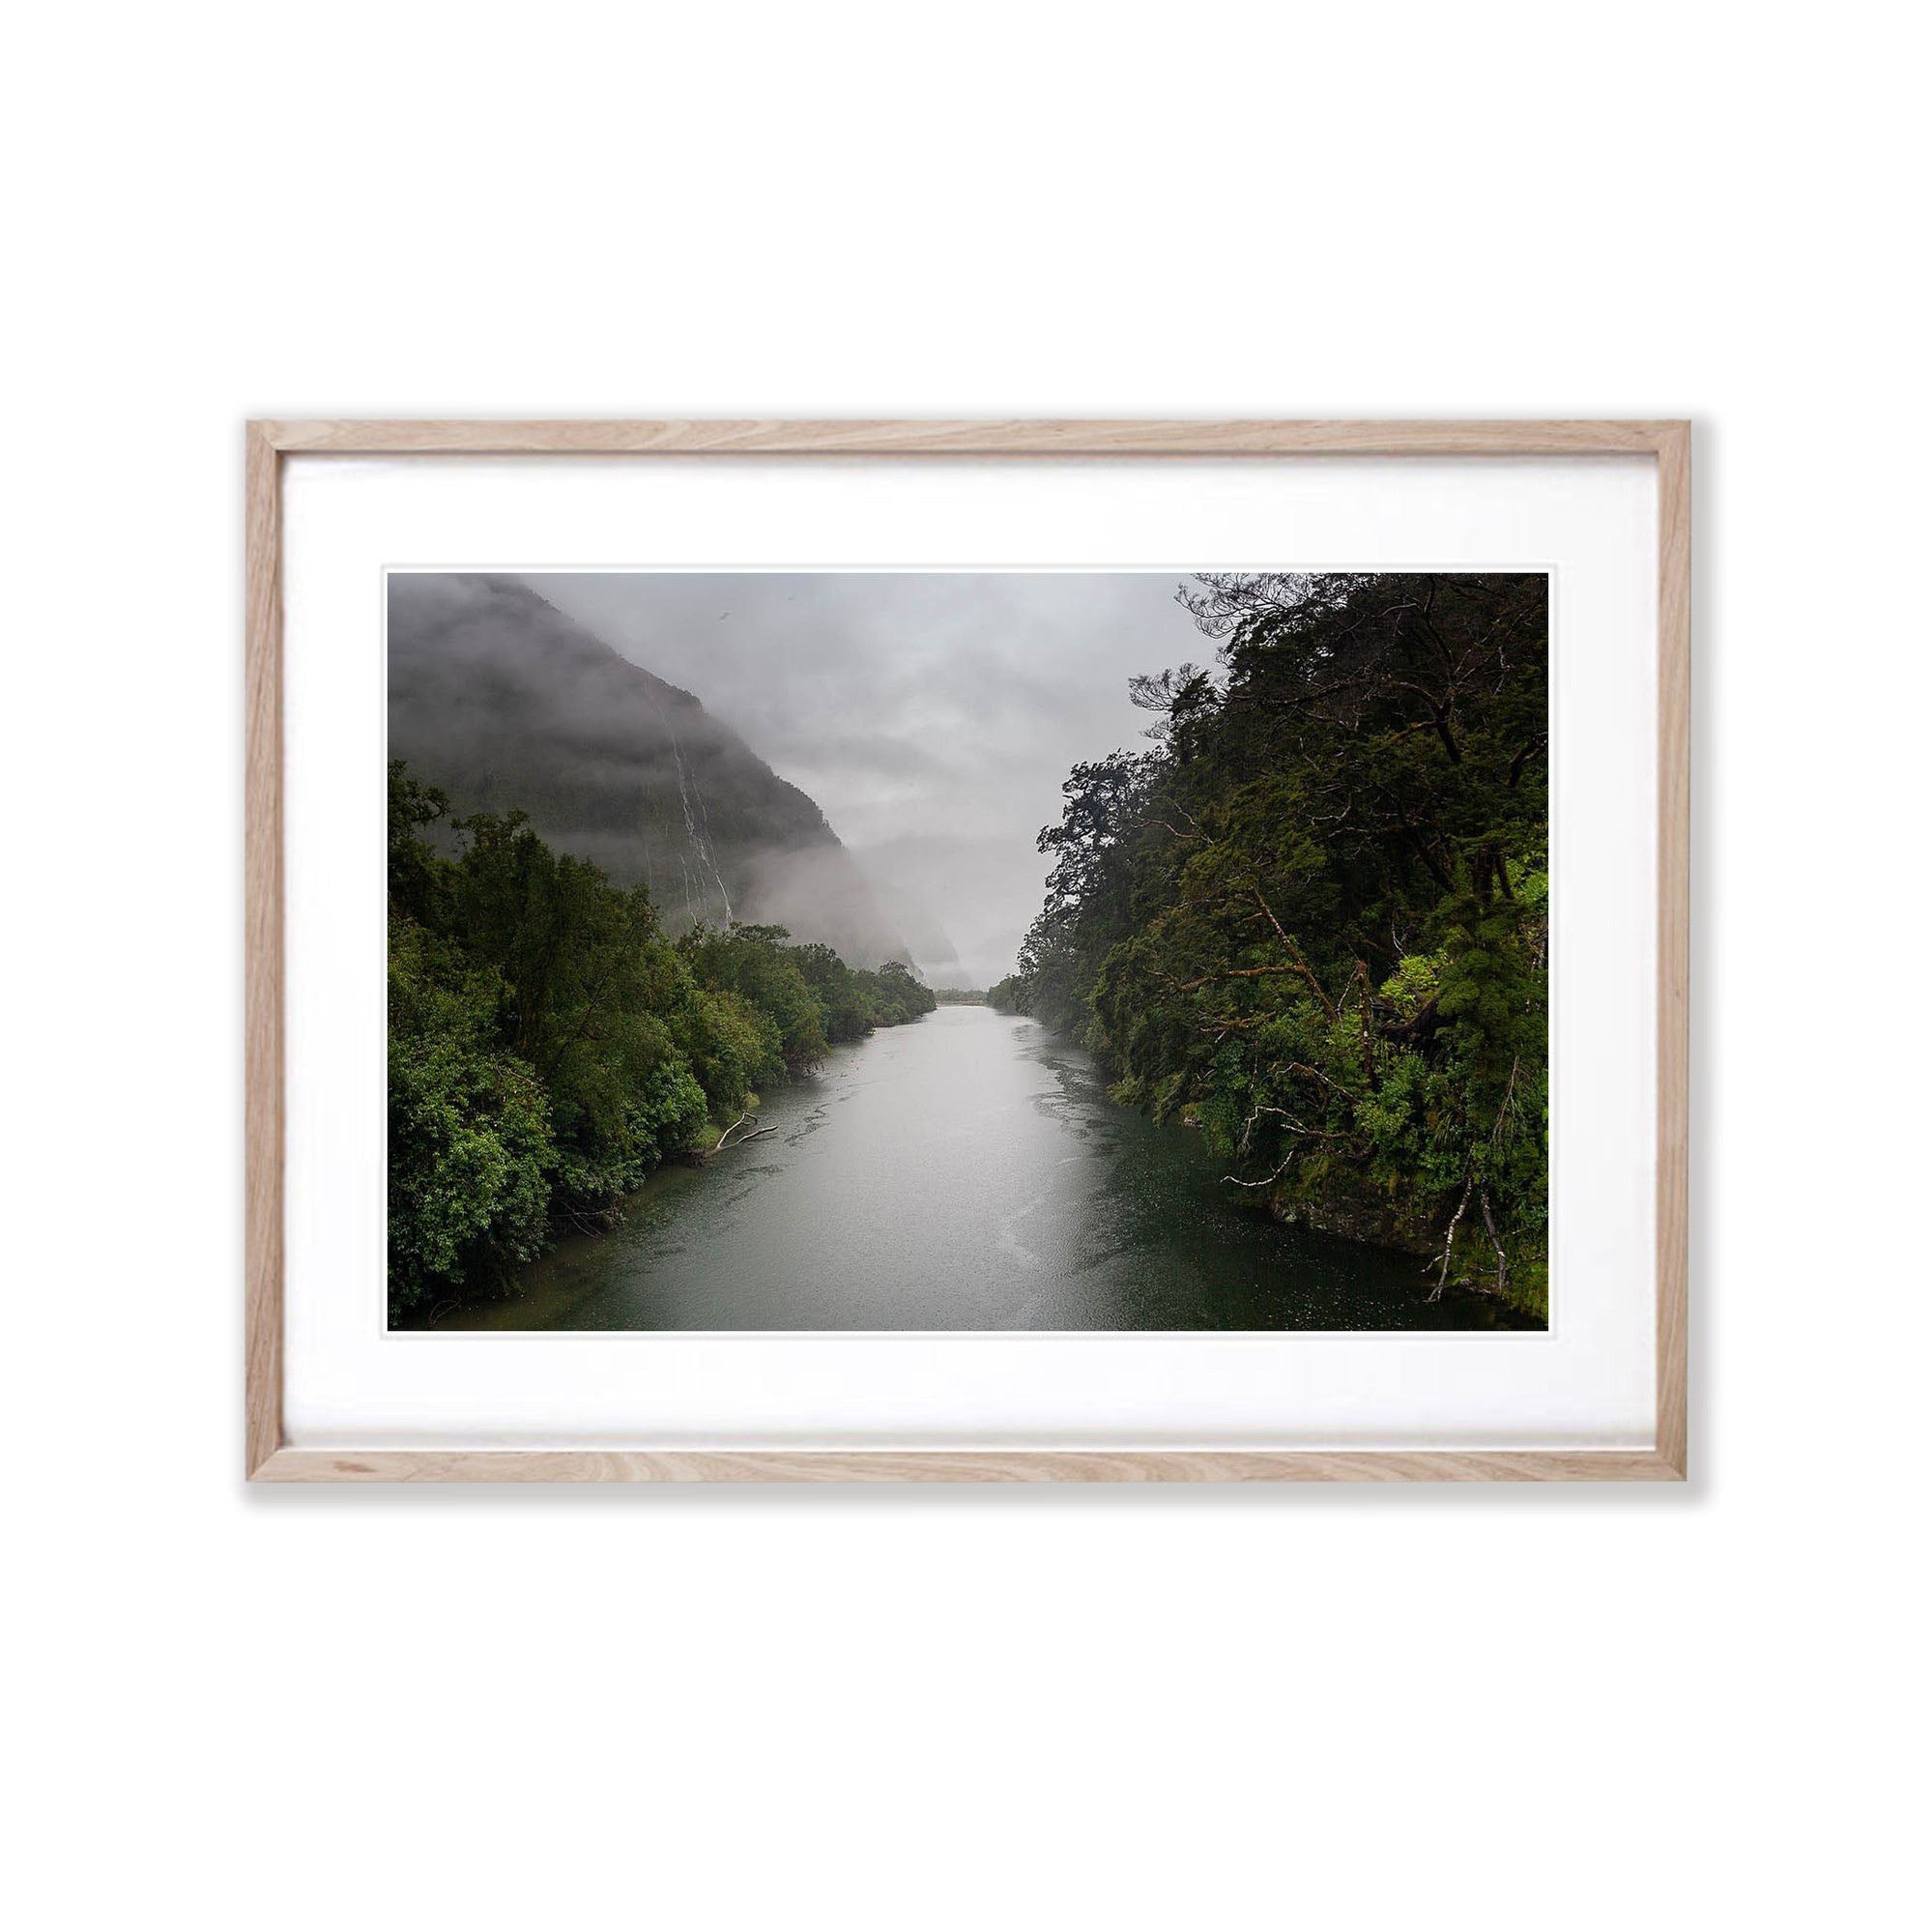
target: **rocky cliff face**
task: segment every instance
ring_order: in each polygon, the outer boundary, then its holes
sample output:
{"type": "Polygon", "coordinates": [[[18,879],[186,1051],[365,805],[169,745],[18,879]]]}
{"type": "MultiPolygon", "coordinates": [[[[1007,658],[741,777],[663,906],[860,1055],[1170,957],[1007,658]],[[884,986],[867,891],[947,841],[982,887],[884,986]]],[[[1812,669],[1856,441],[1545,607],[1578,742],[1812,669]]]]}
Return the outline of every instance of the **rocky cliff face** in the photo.
{"type": "Polygon", "coordinates": [[[645,882],[670,929],[737,920],[787,925],[795,938],[829,943],[853,966],[909,957],[901,937],[813,799],[778,776],[693,696],[629,662],[513,577],[397,572],[389,578],[389,756],[406,760],[417,776],[447,791],[457,813],[524,810],[547,843],[595,863],[620,883],[645,882]]]}

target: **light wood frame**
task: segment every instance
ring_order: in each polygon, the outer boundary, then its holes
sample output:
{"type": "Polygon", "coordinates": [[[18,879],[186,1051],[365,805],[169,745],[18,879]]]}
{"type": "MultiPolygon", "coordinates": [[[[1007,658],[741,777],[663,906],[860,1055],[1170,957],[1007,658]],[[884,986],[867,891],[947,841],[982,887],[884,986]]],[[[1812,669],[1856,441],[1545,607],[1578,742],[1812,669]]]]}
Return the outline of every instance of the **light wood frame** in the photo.
{"type": "Polygon", "coordinates": [[[1407,421],[259,420],[247,424],[245,491],[246,939],[245,1476],[265,1482],[517,1482],[678,1481],[772,1482],[1456,1481],[1681,1481],[1687,1474],[1688,1007],[1690,424],[1681,420],[1407,421]],[[281,460],[287,454],[573,454],[943,457],[1648,456],[1657,460],[1658,512],[1657,1218],[1657,1431],[1651,1450],[1446,1452],[1204,1451],[738,1451],[305,1450],[285,1444],[282,1426],[284,1180],[281,460]]]}

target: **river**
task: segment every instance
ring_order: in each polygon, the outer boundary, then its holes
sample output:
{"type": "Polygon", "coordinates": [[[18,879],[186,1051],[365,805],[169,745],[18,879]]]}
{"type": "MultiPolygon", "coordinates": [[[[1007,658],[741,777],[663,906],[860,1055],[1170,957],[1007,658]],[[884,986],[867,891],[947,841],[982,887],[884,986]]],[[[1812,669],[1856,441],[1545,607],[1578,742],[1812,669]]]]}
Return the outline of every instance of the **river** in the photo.
{"type": "Polygon", "coordinates": [[[539,1329],[1358,1329],[1516,1327],[1521,1319],[1488,1297],[1454,1294],[1428,1303],[1425,1263],[1277,1224],[1220,1182],[1225,1168],[1188,1129],[1159,1126],[1110,1101],[1090,1056],[1028,1020],[974,1006],[951,1006],[833,1053],[821,1072],[770,1095],[760,1120],[779,1130],[700,1167],[670,1166],[629,1200],[625,1224],[605,1237],[572,1236],[530,1267],[507,1297],[436,1314],[436,1327],[539,1329]]]}

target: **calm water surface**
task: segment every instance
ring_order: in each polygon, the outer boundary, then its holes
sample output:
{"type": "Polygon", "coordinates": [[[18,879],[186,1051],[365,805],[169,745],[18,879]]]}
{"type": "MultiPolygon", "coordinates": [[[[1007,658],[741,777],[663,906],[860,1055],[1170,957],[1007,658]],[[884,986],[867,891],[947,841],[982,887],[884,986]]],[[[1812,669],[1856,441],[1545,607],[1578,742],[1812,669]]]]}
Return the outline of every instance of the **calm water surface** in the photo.
{"type": "Polygon", "coordinates": [[[779,1131],[700,1168],[667,1168],[631,1199],[625,1225],[607,1237],[573,1237],[528,1270],[512,1296],[437,1316],[437,1326],[569,1329],[1102,1329],[1466,1328],[1527,1325],[1500,1304],[1471,1295],[1429,1304],[1425,1263],[1280,1226],[1219,1184],[1224,1168],[1187,1129],[1159,1127],[1110,1101],[1090,1057],[1030,1021],[979,1007],[948,1007],[834,1053],[820,1075],[772,1094],[760,1118],[779,1131]]]}

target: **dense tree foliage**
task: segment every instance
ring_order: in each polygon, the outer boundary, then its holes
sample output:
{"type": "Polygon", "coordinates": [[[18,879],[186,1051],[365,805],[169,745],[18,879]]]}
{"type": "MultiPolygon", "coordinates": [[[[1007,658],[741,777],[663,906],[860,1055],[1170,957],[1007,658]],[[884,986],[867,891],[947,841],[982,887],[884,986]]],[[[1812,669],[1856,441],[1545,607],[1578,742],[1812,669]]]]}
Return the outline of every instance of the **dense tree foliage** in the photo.
{"type": "Polygon", "coordinates": [[[540,1251],[559,1225],[611,1226],[621,1199],[666,1158],[715,1144],[719,1128],[757,1105],[758,1088],[810,1070],[829,1046],[933,1011],[934,995],[902,966],[856,971],[824,945],[793,946],[782,927],[701,928],[668,940],[645,887],[618,888],[592,864],[551,851],[520,813],[454,819],[455,857],[441,857],[422,834],[449,815],[447,795],[414,780],[400,762],[390,766],[389,795],[389,1296],[394,1312],[488,1282],[540,1251]]]}
{"type": "Polygon", "coordinates": [[[990,1003],[1081,1033],[1110,1072],[1118,1098],[1195,1124],[1231,1163],[1230,1182],[1320,1227],[1431,1254],[1434,1282],[1468,1275],[1536,1312],[1546,1307],[1547,623],[1545,579],[1527,575],[1263,575],[1203,576],[1180,594],[1201,630],[1221,643],[1219,674],[1190,666],[1133,680],[1132,698],[1154,715],[1151,749],[1075,767],[1061,822],[1039,838],[1055,867],[1014,976],[990,990],[990,1003]]]}

